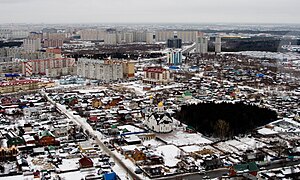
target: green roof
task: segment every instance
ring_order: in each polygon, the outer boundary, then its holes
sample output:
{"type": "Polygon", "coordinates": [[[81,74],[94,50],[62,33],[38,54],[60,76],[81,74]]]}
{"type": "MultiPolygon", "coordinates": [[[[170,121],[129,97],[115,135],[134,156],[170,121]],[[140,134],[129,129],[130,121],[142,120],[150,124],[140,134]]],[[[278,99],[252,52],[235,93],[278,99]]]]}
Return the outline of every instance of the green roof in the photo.
{"type": "Polygon", "coordinates": [[[113,129],[117,128],[117,125],[111,125],[112,130],[113,129]]]}
{"type": "Polygon", "coordinates": [[[40,133],[40,137],[49,136],[55,137],[50,131],[46,130],[45,130],[41,132],[40,133]]]}
{"type": "Polygon", "coordinates": [[[184,96],[192,96],[192,93],[189,91],[185,91],[184,94],[184,96]]]}
{"type": "Polygon", "coordinates": [[[241,164],[235,165],[233,166],[234,170],[239,171],[249,170],[251,172],[257,171],[259,170],[256,163],[255,162],[251,162],[246,164],[241,164]]]}

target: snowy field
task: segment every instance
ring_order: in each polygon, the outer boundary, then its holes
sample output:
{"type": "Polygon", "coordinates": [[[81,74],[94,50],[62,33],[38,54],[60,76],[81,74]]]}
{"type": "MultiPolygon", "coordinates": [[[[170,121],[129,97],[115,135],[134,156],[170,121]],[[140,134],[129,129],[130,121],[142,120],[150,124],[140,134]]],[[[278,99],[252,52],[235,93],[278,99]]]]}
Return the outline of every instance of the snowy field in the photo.
{"type": "Polygon", "coordinates": [[[268,58],[281,60],[285,59],[289,60],[293,60],[300,59],[300,57],[299,53],[287,52],[288,53],[272,52],[254,51],[245,51],[241,52],[227,52],[223,54],[240,54],[257,58],[268,58]]]}
{"type": "Polygon", "coordinates": [[[190,133],[182,131],[178,131],[174,132],[174,130],[172,133],[164,134],[157,134],[157,136],[165,141],[169,144],[173,144],[177,146],[181,146],[194,145],[209,144],[213,142],[205,138],[199,133],[190,133]]]}
{"type": "Polygon", "coordinates": [[[159,146],[157,149],[158,152],[163,156],[164,160],[165,166],[170,167],[175,167],[180,160],[175,157],[178,157],[180,155],[181,151],[179,148],[173,145],[165,145],[163,146],[159,146]]]}

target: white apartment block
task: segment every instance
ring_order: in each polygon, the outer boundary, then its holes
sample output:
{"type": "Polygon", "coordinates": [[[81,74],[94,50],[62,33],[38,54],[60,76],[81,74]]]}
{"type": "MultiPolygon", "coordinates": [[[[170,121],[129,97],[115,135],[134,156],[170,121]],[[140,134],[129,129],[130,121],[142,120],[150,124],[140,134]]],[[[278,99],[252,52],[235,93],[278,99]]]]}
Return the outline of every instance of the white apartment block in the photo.
{"type": "Polygon", "coordinates": [[[191,31],[187,30],[174,31],[168,30],[159,30],[161,31],[156,31],[155,36],[156,34],[156,41],[159,42],[164,42],[175,37],[173,36],[176,35],[178,36],[176,37],[182,39],[183,42],[195,42],[196,40],[197,35],[198,31],[190,30],[191,31]]]}
{"type": "Polygon", "coordinates": [[[37,38],[38,39],[25,39],[23,42],[23,47],[25,52],[35,52],[40,49],[41,49],[41,39],[37,38]]]}
{"type": "Polygon", "coordinates": [[[199,53],[203,54],[208,53],[208,37],[202,35],[198,35],[200,36],[197,36],[196,47],[196,52],[199,53]]]}
{"type": "Polygon", "coordinates": [[[84,77],[84,78],[101,80],[107,82],[115,80],[123,79],[123,67],[122,63],[104,63],[104,61],[99,60],[95,60],[83,58],[80,58],[77,63],[77,75],[80,77],[84,77]]]}
{"type": "Polygon", "coordinates": [[[11,38],[12,34],[12,31],[8,29],[0,29],[0,39],[7,39],[11,38]]]}

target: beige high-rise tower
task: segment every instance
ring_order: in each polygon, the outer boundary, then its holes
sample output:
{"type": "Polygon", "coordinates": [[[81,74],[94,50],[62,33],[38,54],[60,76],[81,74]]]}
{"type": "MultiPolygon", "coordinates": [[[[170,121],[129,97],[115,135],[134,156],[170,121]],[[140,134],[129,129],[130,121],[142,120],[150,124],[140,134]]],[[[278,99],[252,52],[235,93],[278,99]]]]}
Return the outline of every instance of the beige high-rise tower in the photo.
{"type": "Polygon", "coordinates": [[[215,38],[215,53],[221,53],[221,36],[219,35],[218,34],[215,38]]]}

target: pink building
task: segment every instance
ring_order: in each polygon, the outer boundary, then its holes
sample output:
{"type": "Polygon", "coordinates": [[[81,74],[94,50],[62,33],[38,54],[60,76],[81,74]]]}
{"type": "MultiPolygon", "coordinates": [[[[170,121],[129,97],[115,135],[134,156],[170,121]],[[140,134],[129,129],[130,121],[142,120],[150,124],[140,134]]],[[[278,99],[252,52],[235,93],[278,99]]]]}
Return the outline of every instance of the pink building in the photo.
{"type": "Polygon", "coordinates": [[[22,62],[22,73],[26,76],[30,76],[34,74],[37,74],[46,75],[47,72],[58,69],[67,68],[71,68],[75,66],[75,59],[71,58],[50,58],[48,59],[44,59],[30,60],[22,62]]]}

